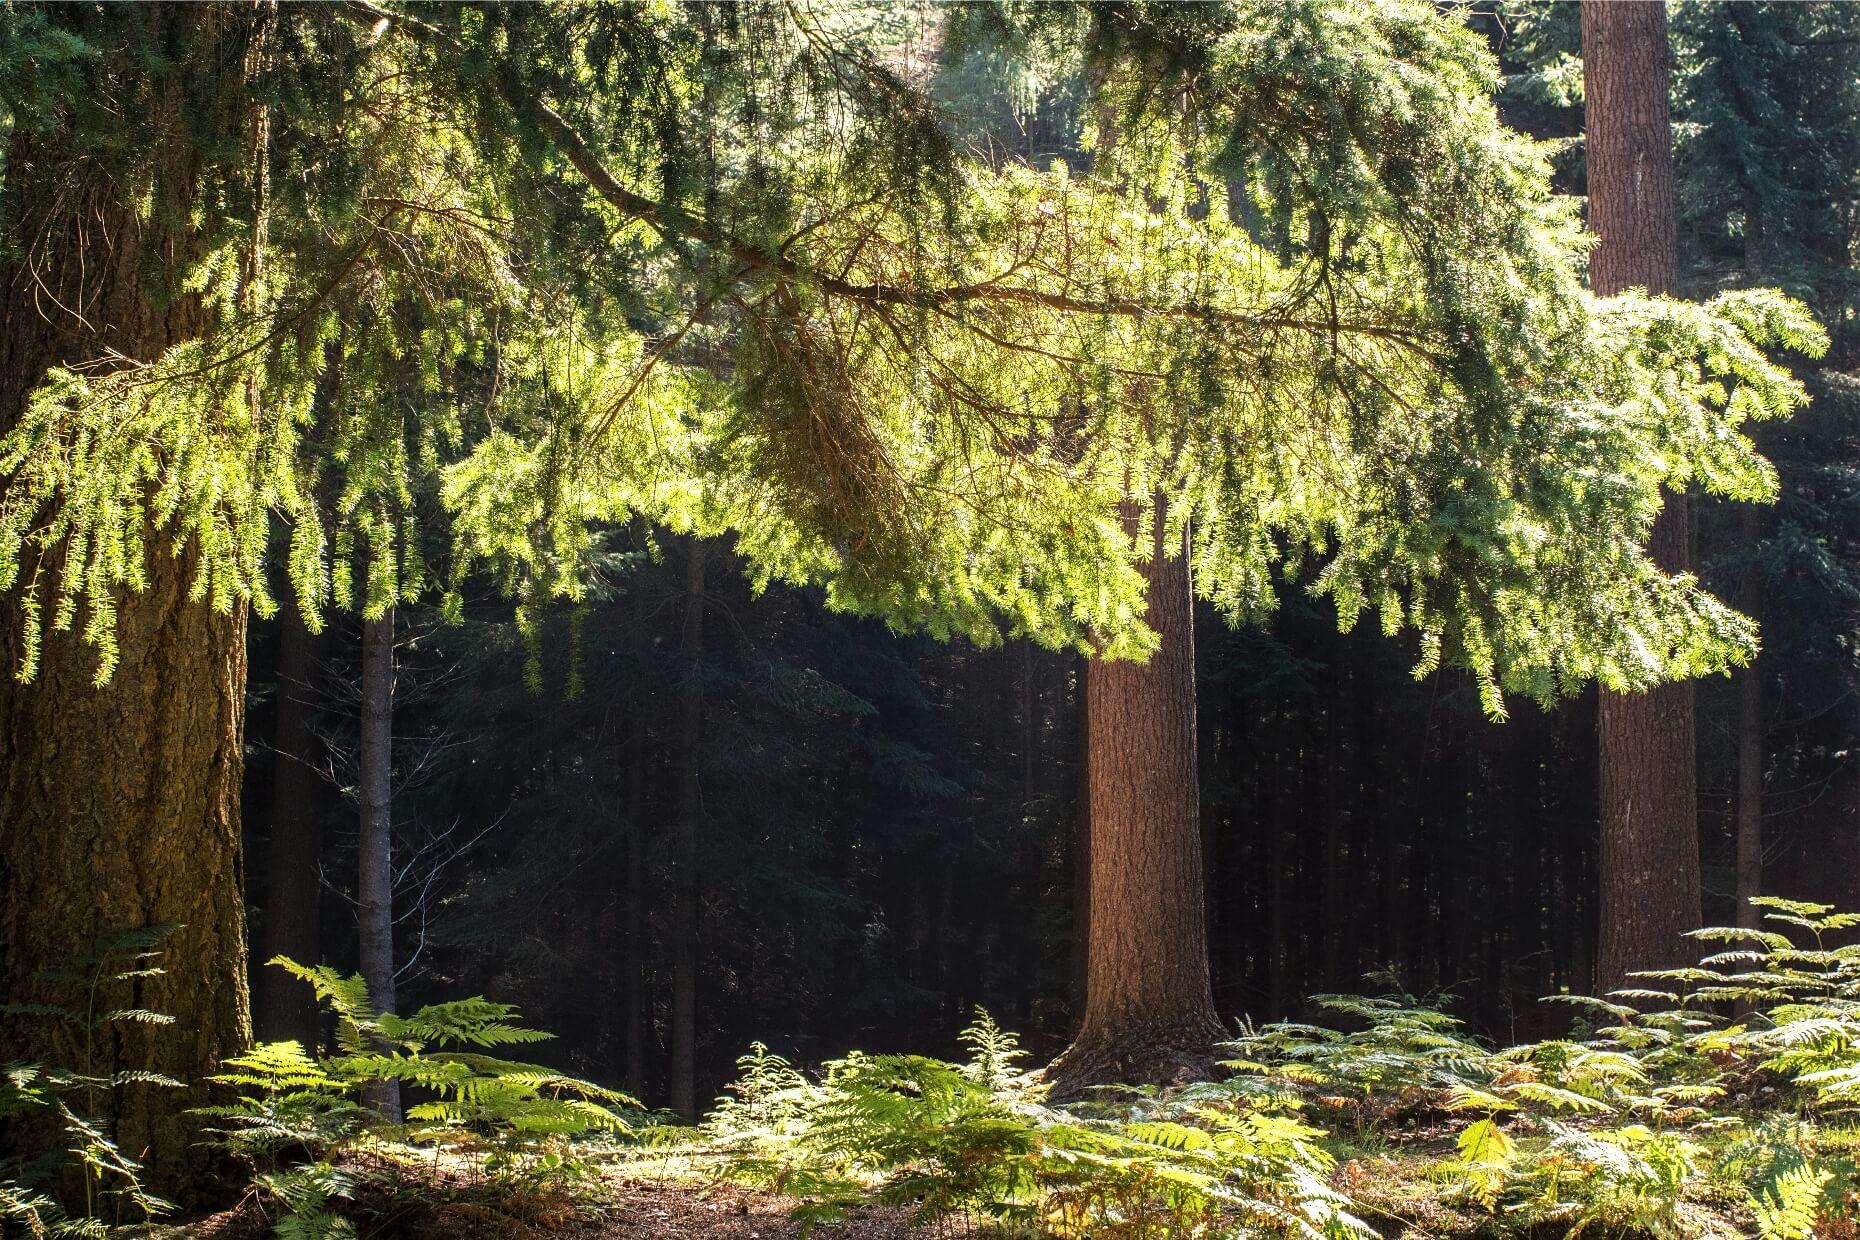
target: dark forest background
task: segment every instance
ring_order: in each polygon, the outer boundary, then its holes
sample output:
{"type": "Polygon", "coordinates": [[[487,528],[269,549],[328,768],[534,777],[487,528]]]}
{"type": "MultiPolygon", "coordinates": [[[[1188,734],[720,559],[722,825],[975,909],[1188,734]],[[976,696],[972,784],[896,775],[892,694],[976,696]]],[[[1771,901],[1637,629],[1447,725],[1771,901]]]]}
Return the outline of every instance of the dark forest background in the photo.
{"type": "MultiPolygon", "coordinates": [[[[1045,1055],[1066,1045],[1078,994],[1078,861],[1089,842],[1076,808],[1079,662],[1020,642],[993,650],[933,641],[828,612],[816,591],[749,588],[729,550],[632,527],[609,531],[599,588],[526,634],[487,584],[456,626],[409,608],[397,616],[394,789],[401,1003],[483,991],[560,1036],[544,1055],[663,1103],[674,976],[695,970],[698,1096],[709,1097],[753,1038],[804,1061],[861,1048],[945,1054],[980,1004],[1045,1055]],[[679,933],[668,853],[685,787],[695,788],[699,887],[695,940],[679,933]],[[683,725],[701,705],[697,744],[683,725]]],[[[1557,1018],[1538,996],[1588,987],[1597,912],[1594,692],[1550,713],[1520,701],[1506,723],[1488,721],[1470,679],[1446,671],[1417,682],[1413,647],[1366,631],[1340,636],[1331,608],[1292,592],[1268,628],[1231,632],[1209,611],[1197,626],[1201,775],[1215,994],[1224,1018],[1296,1016],[1310,993],[1398,986],[1446,999],[1476,1029],[1510,1041],[1542,1036],[1557,1018]]],[[[1759,433],[1784,482],[1774,511],[1694,501],[1694,547],[1707,586],[1762,618],[1759,708],[1732,678],[1698,683],[1699,809],[1707,920],[1732,919],[1738,744],[1756,744],[1763,778],[1764,891],[1860,907],[1860,666],[1860,399],[1857,267],[1859,136],[1827,116],[1851,80],[1860,15],[1841,6],[1728,4],[1674,9],[1683,291],[1693,295],[1762,278],[1816,307],[1835,344],[1809,378],[1814,406],[1759,433]]],[[[359,622],[313,638],[287,619],[253,624],[245,806],[256,962],[291,944],[353,969],[359,622]]],[[[1487,11],[1480,16],[1506,71],[1507,118],[1525,132],[1566,141],[1557,159],[1562,189],[1582,192],[1575,5],[1487,11]]],[[[977,136],[1032,154],[1073,154],[1072,93],[1061,83],[1016,112],[984,119],[977,136]]],[[[302,1032],[298,997],[256,978],[260,1037],[302,1032]]],[[[972,64],[944,74],[952,97],[977,88],[972,64]]]]}

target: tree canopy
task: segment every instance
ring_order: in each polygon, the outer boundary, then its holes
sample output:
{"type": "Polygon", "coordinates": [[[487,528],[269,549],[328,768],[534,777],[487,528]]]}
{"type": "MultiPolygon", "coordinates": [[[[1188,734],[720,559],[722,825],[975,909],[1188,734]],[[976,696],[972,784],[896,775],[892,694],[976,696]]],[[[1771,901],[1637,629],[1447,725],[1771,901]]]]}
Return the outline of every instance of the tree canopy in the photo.
{"type": "Polygon", "coordinates": [[[1496,714],[1503,689],[1547,698],[1589,679],[1628,689],[1741,661],[1752,626],[1640,550],[1664,486],[1764,499],[1775,480],[1739,427],[1798,405],[1802,389],[1765,349],[1819,350],[1821,333],[1798,304],[1768,292],[1729,293],[1701,307],[1634,295],[1600,302],[1581,290],[1583,234],[1550,185],[1545,149],[1498,124],[1491,56],[1457,18],[1424,5],[1120,6],[911,12],[915,38],[986,47],[1016,81],[1075,76],[1089,160],[1038,167],[971,144],[922,71],[896,61],[883,12],[789,6],[383,7],[355,3],[252,19],[230,44],[170,48],[162,19],[137,10],[8,10],[16,57],[1,76],[16,160],[54,133],[158,219],[165,147],[119,121],[165,89],[184,98],[149,114],[181,129],[212,188],[196,198],[182,286],[209,306],[210,329],[156,357],[74,357],[41,387],[1,448],[0,562],[23,603],[28,678],[42,629],[80,628],[111,673],[111,590],[139,583],[147,554],[192,555],[198,597],[270,610],[273,523],[288,528],[289,577],[312,616],[328,603],[368,611],[487,563],[526,601],[583,590],[592,527],[636,515],[707,533],[732,530],[760,580],[824,580],[835,606],[986,642],[1001,633],[1139,657],[1149,643],[1126,511],[1168,497],[1169,521],[1192,528],[1197,589],[1235,619],[1262,612],[1292,578],[1333,598],[1346,627],[1366,609],[1420,637],[1422,670],[1446,661],[1475,669],[1496,714]],[[220,98],[187,98],[186,56],[222,55],[251,56],[256,119],[220,98]],[[421,563],[416,513],[447,528],[446,564],[421,563]]]}

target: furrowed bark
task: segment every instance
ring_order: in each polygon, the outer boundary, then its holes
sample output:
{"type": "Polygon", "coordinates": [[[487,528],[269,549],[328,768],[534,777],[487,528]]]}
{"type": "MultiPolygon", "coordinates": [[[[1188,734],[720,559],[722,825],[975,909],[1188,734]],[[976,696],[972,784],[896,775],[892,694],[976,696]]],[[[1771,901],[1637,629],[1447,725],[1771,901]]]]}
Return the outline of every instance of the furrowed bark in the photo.
{"type": "MultiPolygon", "coordinates": [[[[1687,964],[1692,956],[1682,935],[1702,922],[1696,807],[1696,770],[1693,687],[1679,682],[1630,696],[1603,691],[1599,711],[1601,851],[1601,904],[1596,983],[1603,991],[1627,984],[1629,972],[1687,964]]],[[[1633,287],[1669,294],[1676,286],[1677,255],[1669,106],[1669,53],[1665,10],[1661,4],[1582,1],[1581,18],[1588,136],[1589,228],[1600,239],[1589,260],[1591,285],[1605,296],[1633,287]]],[[[1648,550],[1667,572],[1685,571],[1691,565],[1686,497],[1672,495],[1655,523],[1648,550]]]]}
{"type": "Polygon", "coordinates": [[[1058,1097],[1112,1081],[1163,1083],[1210,1072],[1213,1045],[1225,1035],[1214,1009],[1208,959],[1197,765],[1192,595],[1187,547],[1170,549],[1164,533],[1166,513],[1160,502],[1151,519],[1152,556],[1144,568],[1148,586],[1147,620],[1161,638],[1160,648],[1147,663],[1089,660],[1086,673],[1087,790],[1090,827],[1090,881],[1086,1003],[1075,1043],[1048,1070],[1058,1097]]]}
{"type": "MultiPolygon", "coordinates": [[[[20,631],[9,622],[0,651],[0,991],[10,1000],[72,1004],[73,995],[43,975],[83,958],[104,931],[173,925],[155,976],[106,987],[109,1005],[165,1012],[173,1025],[115,1022],[87,1057],[82,1032],[45,1018],[0,1016],[0,1058],[99,1072],[144,1068],[187,1082],[179,1090],[134,1084],[100,1092],[89,1100],[124,1152],[142,1160],[145,1184],[186,1206],[215,1193],[222,1161],[198,1143],[201,1122],[188,1111],[209,1101],[203,1078],[250,1042],[239,807],[246,667],[244,606],[222,613],[189,598],[195,559],[151,530],[146,589],[115,594],[120,661],[109,684],[96,687],[96,653],[70,632],[46,634],[39,671],[31,683],[17,683],[20,631]]],[[[142,88],[163,135],[159,149],[101,158],[68,126],[14,128],[5,162],[6,260],[0,275],[0,431],[12,427],[51,367],[100,363],[113,355],[146,360],[209,330],[209,318],[198,297],[179,291],[203,245],[189,223],[205,165],[187,136],[187,121],[209,115],[243,131],[252,110],[243,88],[266,12],[256,7],[176,6],[119,12],[126,36],[159,47],[178,68],[142,88]]],[[[31,1125],[0,1125],[0,1153],[30,1153],[31,1125]]]]}

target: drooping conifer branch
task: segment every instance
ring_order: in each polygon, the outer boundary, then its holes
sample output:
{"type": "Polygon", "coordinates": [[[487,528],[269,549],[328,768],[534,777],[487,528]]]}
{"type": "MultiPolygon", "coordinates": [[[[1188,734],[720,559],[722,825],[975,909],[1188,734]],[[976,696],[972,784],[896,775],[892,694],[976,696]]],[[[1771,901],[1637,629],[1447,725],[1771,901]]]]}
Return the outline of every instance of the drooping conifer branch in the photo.
{"type": "MultiPolygon", "coordinates": [[[[1156,302],[1117,296],[1093,298],[1003,282],[1003,277],[939,287],[912,287],[880,281],[851,281],[755,245],[700,216],[629,189],[609,170],[586,138],[547,100],[520,90],[510,74],[495,75],[498,93],[511,108],[535,121],[588,184],[611,207],[668,238],[675,236],[726,253],[738,263],[741,276],[762,272],[818,289],[825,294],[866,305],[934,309],[975,302],[1025,305],[1069,315],[1196,321],[1212,326],[1366,336],[1389,341],[1438,363],[1445,361],[1424,333],[1397,325],[1343,319],[1243,313],[1205,304],[1156,302]]],[[[374,26],[396,26],[420,42],[458,54],[466,50],[452,35],[430,23],[363,0],[345,0],[344,11],[374,26]]]]}

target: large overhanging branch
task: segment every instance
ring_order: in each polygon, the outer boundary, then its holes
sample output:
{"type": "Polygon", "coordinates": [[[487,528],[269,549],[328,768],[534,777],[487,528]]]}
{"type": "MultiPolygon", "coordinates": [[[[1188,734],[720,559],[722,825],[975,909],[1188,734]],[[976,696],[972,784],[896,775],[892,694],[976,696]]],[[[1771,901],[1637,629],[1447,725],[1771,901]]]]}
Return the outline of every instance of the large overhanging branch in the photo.
{"type": "MultiPolygon", "coordinates": [[[[1439,364],[1425,333],[1399,326],[1344,320],[1249,314],[1203,305],[1151,302],[1122,297],[1086,298],[994,281],[929,288],[849,281],[754,245],[681,208],[646,197],[628,188],[609,170],[579,131],[545,99],[519,91],[510,75],[496,75],[498,93],[510,107],[534,120],[594,191],[614,209],[667,237],[677,236],[728,254],[738,263],[738,279],[757,272],[769,273],[833,296],[868,305],[935,309],[968,303],[1029,305],[1069,315],[1200,321],[1216,326],[1365,336],[1388,340],[1439,364]]],[[[394,26],[422,43],[462,55],[466,49],[448,32],[423,20],[362,0],[345,0],[341,10],[379,30],[394,26]]]]}

